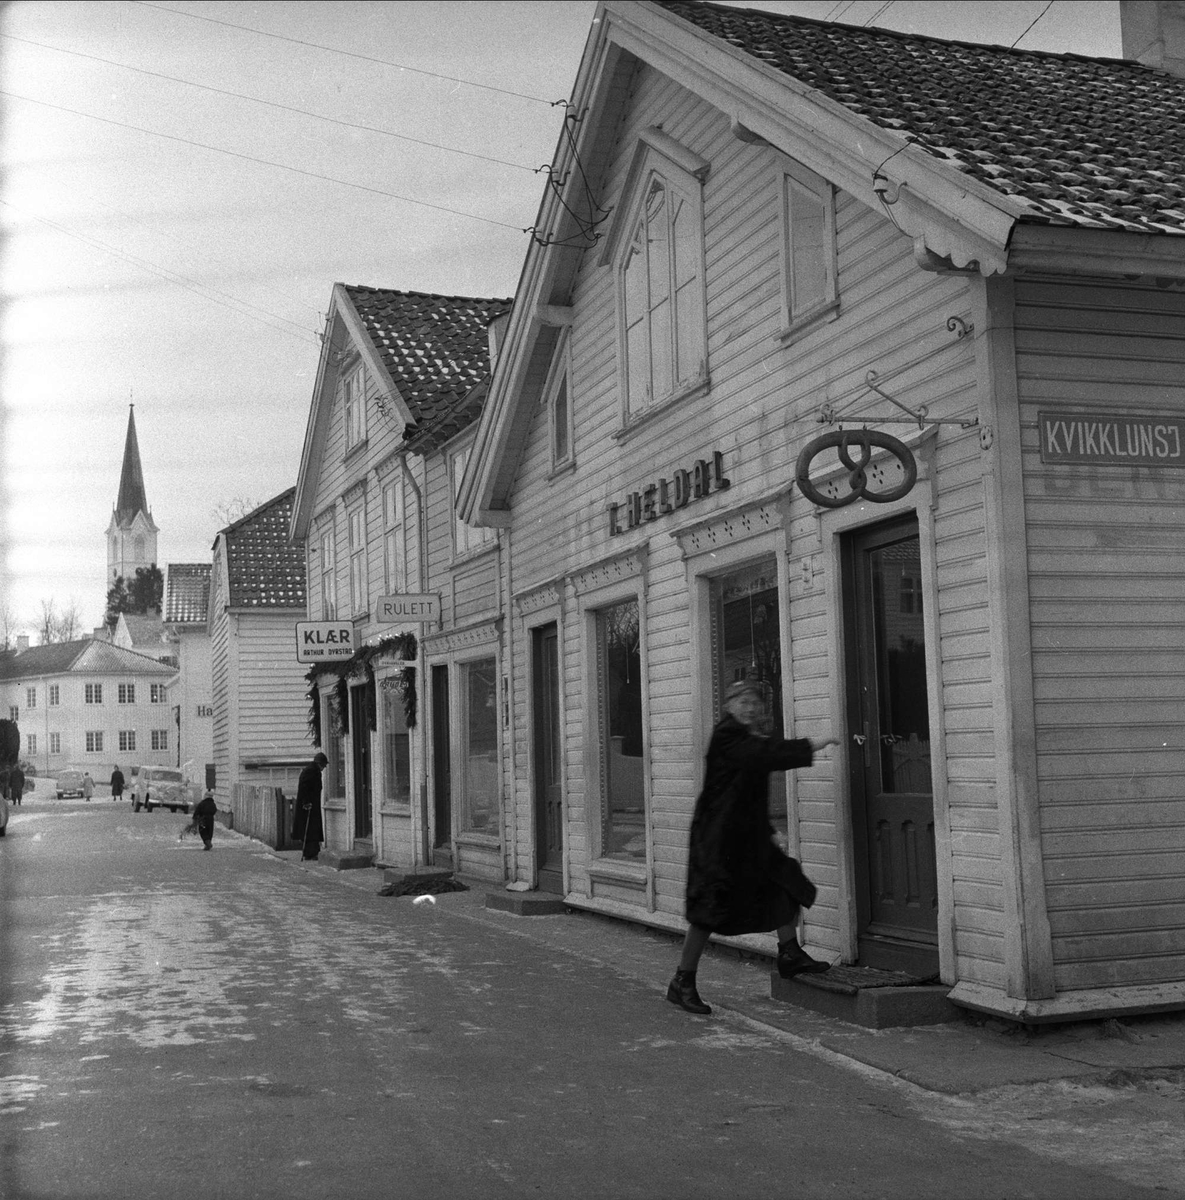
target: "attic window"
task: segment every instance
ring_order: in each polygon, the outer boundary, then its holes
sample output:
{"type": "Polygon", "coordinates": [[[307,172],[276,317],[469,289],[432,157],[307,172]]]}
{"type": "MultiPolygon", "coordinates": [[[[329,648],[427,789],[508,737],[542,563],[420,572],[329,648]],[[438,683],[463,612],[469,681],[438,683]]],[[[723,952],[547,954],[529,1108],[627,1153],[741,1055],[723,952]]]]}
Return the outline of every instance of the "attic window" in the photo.
{"type": "Polygon", "coordinates": [[[838,308],[834,190],[828,182],[797,163],[786,163],[781,172],[783,251],[783,318],[786,331],[793,331],[827,313],[834,315],[838,308]]]}
{"type": "Polygon", "coordinates": [[[362,367],[358,366],[343,380],[343,414],[346,452],[348,452],[365,440],[367,435],[365,397],[365,373],[362,367]]]}
{"type": "Polygon", "coordinates": [[[552,470],[556,471],[572,465],[574,456],[573,439],[573,417],[570,386],[568,339],[565,334],[558,347],[545,393],[551,449],[552,470]]]}

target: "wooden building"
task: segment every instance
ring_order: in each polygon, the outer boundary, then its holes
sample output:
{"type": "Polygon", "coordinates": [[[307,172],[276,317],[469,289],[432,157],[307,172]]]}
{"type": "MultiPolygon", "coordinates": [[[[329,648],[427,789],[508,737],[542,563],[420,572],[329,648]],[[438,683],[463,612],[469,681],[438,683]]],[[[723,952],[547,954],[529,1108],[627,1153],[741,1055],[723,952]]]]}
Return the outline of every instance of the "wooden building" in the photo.
{"type": "Polygon", "coordinates": [[[291,487],[219,532],[214,544],[208,596],[208,628],[211,679],[214,794],[219,808],[233,811],[236,785],[263,785],[294,794],[300,769],[310,761],[315,751],[309,737],[304,671],[296,655],[296,624],[307,615],[302,550],[287,540],[294,492],[291,487]]]}
{"type": "Polygon", "coordinates": [[[178,670],[169,690],[170,704],[178,734],[175,766],[182,767],[189,763],[189,776],[202,787],[213,788],[215,783],[213,747],[213,685],[209,623],[209,604],[212,563],[169,563],[166,568],[164,623],[169,633],[178,670]]]}
{"type": "Polygon", "coordinates": [[[768,683],[772,724],[796,736],[840,735],[841,747],[774,788],[775,825],[820,889],[803,929],[813,953],[844,962],[939,973],[958,1004],[1029,1021],[1185,1006],[1185,443],[1185,85],[1169,19],[1145,39],[1150,65],[979,46],[699,3],[607,1],[597,11],[546,194],[460,496],[462,517],[500,529],[503,549],[507,876],[564,892],[570,904],[680,930],[689,826],[707,738],[728,682],[750,672],[768,683]]]}
{"type": "Polygon", "coordinates": [[[445,296],[340,284],[333,289],[293,507],[291,537],[306,548],[310,620],[348,624],[354,650],[349,658],[326,659],[313,668],[322,747],[330,761],[322,779],[327,849],[352,861],[404,867],[451,866],[477,877],[502,879],[500,736],[500,541],[495,531],[458,522],[454,502],[485,393],[498,323],[509,308],[509,300],[445,296]]]}

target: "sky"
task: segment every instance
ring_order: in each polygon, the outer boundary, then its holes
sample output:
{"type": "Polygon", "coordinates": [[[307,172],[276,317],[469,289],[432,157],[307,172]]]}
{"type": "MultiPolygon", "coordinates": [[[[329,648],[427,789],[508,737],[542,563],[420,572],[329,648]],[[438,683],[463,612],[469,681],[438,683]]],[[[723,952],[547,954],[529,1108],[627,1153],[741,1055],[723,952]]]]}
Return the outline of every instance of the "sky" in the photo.
{"type": "MultiPolygon", "coordinates": [[[[85,633],[101,624],[106,592],[105,534],[116,498],[130,403],[134,405],[148,503],[158,528],[158,562],[207,562],[228,508],[268,500],[295,484],[319,355],[319,334],[334,282],[467,296],[513,296],[545,182],[537,169],[550,158],[596,6],[587,0],[254,2],[177,0],[15,0],[0,11],[0,634],[36,633],[44,603],[77,610],[85,633]]],[[[787,0],[748,7],[981,42],[1038,50],[1120,56],[1118,2],[978,2],[787,0]]]]}

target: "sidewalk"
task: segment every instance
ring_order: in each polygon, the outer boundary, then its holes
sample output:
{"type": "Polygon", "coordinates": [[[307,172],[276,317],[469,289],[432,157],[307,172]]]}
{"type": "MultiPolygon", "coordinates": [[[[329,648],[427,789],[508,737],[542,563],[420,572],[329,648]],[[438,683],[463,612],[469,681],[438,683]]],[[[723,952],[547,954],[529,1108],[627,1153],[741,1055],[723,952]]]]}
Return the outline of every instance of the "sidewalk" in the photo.
{"type": "MultiPolygon", "coordinates": [[[[960,1096],[1005,1086],[1060,1080],[1129,1083],[1138,1078],[1176,1078],[1185,1068],[1185,1013],[1039,1027],[1031,1031],[1004,1021],[968,1013],[963,1021],[912,1028],[866,1029],[770,998],[771,960],[749,957],[710,944],[699,969],[699,991],[715,1012],[707,1019],[671,1010],[680,1019],[749,1021],[781,1031],[807,1052],[834,1055],[938,1093],[960,1096]]],[[[487,893],[500,891],[496,885],[463,879],[471,890],[437,896],[434,902],[453,917],[529,939],[553,952],[569,954],[654,988],[656,1000],[665,1002],[665,990],[678,959],[679,940],[668,934],[615,919],[572,910],[560,915],[522,917],[484,906],[487,893]]],[[[381,868],[339,871],[323,864],[301,862],[299,851],[268,851],[273,857],[362,891],[377,894],[384,881],[381,868]]],[[[411,897],[388,897],[385,904],[411,905],[411,897]]]]}

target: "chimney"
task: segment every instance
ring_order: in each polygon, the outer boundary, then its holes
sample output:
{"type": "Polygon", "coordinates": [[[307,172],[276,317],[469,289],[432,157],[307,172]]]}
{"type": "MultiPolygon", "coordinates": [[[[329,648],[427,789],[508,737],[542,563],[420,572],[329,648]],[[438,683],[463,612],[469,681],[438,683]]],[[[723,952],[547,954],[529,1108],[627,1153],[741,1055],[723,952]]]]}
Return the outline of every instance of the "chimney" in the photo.
{"type": "Polygon", "coordinates": [[[1185,78],[1185,0],[1120,0],[1120,18],[1123,56],[1185,78]]]}
{"type": "Polygon", "coordinates": [[[16,636],[16,653],[19,654],[29,649],[29,635],[22,634],[16,636]]]}

